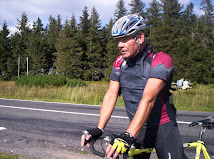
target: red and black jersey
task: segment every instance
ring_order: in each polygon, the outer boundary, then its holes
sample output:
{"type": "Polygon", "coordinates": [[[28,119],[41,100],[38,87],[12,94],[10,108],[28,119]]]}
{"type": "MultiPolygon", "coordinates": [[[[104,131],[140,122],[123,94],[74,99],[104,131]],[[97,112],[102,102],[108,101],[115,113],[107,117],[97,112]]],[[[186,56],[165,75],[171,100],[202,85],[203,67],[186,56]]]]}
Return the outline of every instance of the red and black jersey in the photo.
{"type": "Polygon", "coordinates": [[[142,98],[145,86],[149,78],[156,78],[164,80],[166,84],[165,88],[160,92],[153,107],[149,117],[147,121],[147,125],[160,125],[168,122],[175,118],[176,114],[176,110],[173,104],[170,103],[169,96],[172,94],[168,91],[171,87],[171,84],[173,76],[173,70],[174,70],[172,58],[167,54],[163,52],[155,52],[152,46],[147,45],[142,52],[139,53],[134,57],[130,59],[124,59],[122,55],[117,58],[114,63],[110,77],[110,80],[116,81],[120,82],[120,87],[124,100],[128,116],[132,120],[137,110],[139,103],[142,98]]]}

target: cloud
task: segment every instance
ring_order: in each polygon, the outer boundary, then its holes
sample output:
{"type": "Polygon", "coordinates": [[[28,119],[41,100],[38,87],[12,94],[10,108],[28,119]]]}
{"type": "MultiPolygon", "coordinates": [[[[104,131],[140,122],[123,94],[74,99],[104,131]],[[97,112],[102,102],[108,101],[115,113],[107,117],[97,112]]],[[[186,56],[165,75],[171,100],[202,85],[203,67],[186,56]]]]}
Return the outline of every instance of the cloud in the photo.
{"type": "Polygon", "coordinates": [[[203,10],[199,10],[201,9],[197,6],[194,6],[194,13],[195,11],[196,15],[201,16],[205,14],[203,10]]]}
{"type": "Polygon", "coordinates": [[[190,0],[179,0],[179,3],[186,5],[187,5],[192,1],[190,0]]]}
{"type": "MultiPolygon", "coordinates": [[[[43,25],[46,26],[49,22],[48,20],[50,15],[53,17],[57,18],[58,15],[60,15],[62,19],[62,23],[64,23],[65,19],[70,19],[73,13],[75,16],[78,23],[79,17],[82,16],[82,12],[85,6],[88,8],[88,12],[90,16],[93,6],[99,14],[102,25],[108,24],[110,18],[114,18],[114,14],[118,0],[50,0],[0,0],[0,26],[2,26],[5,20],[11,29],[18,23],[17,19],[21,20],[22,13],[25,12],[30,23],[37,21],[38,16],[42,21],[43,25]]],[[[192,2],[196,5],[194,10],[197,15],[203,15],[203,11],[199,10],[200,5],[198,1],[188,0],[179,0],[179,2],[185,5],[192,2]]],[[[125,0],[125,7],[130,11],[130,5],[129,7],[130,0],[125,0]]],[[[149,4],[153,0],[143,0],[144,3],[149,4]]]]}

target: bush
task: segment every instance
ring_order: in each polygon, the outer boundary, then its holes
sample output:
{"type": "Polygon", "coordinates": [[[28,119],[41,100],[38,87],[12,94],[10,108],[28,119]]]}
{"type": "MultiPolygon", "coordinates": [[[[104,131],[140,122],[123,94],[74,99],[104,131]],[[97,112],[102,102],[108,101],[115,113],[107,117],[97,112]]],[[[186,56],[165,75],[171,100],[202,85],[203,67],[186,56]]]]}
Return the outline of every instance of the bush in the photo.
{"type": "Polygon", "coordinates": [[[80,87],[84,87],[88,85],[83,81],[80,79],[68,79],[66,85],[65,86],[69,87],[73,87],[77,86],[80,87]]]}
{"type": "Polygon", "coordinates": [[[64,86],[71,87],[80,86],[78,87],[87,86],[85,82],[79,79],[70,79],[64,76],[61,76],[56,74],[53,74],[49,75],[44,75],[26,76],[22,76],[15,81],[15,84],[19,86],[24,86],[33,87],[31,86],[47,88],[55,86],[59,87],[64,86]]]}

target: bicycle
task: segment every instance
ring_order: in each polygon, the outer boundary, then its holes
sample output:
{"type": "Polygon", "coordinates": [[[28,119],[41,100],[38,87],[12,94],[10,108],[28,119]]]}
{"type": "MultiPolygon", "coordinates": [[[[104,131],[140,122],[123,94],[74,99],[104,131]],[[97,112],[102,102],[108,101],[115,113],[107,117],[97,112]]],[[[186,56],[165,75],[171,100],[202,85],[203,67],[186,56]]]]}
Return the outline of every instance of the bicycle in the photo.
{"type": "MultiPolygon", "coordinates": [[[[207,129],[214,129],[214,119],[212,119],[212,116],[211,116],[202,120],[196,121],[189,124],[189,127],[192,127],[197,125],[201,127],[200,133],[199,136],[199,140],[198,140],[195,142],[188,143],[184,143],[183,146],[185,148],[195,147],[196,148],[196,152],[195,159],[199,159],[200,157],[201,151],[202,151],[205,158],[206,159],[211,159],[211,157],[210,156],[211,154],[213,159],[214,157],[214,156],[210,150],[206,147],[204,142],[202,139],[203,135],[207,129]],[[209,154],[210,152],[210,155],[209,154]]],[[[90,149],[92,153],[101,157],[105,157],[106,156],[104,147],[103,146],[103,141],[106,142],[108,142],[109,143],[111,139],[111,136],[105,136],[98,139],[102,140],[101,142],[102,152],[95,149],[94,145],[95,143],[95,141],[90,141],[90,149]]],[[[137,155],[143,153],[151,153],[156,152],[155,148],[136,149],[135,146],[136,145],[131,145],[131,146],[128,152],[128,158],[129,159],[133,159],[135,155],[137,155]]],[[[123,158],[126,159],[127,159],[127,158],[123,158]]]]}
{"type": "Polygon", "coordinates": [[[202,139],[203,135],[207,129],[213,129],[214,127],[214,119],[213,121],[212,116],[211,116],[209,117],[208,117],[203,120],[198,121],[196,122],[192,122],[189,126],[191,127],[196,125],[201,126],[201,130],[199,136],[199,140],[195,142],[189,143],[184,143],[183,146],[184,148],[195,147],[196,147],[196,152],[195,159],[199,159],[200,157],[201,151],[203,152],[205,159],[211,159],[211,158],[208,153],[208,150],[212,156],[213,159],[214,157],[214,156],[210,150],[206,147],[204,141],[202,139]]]}

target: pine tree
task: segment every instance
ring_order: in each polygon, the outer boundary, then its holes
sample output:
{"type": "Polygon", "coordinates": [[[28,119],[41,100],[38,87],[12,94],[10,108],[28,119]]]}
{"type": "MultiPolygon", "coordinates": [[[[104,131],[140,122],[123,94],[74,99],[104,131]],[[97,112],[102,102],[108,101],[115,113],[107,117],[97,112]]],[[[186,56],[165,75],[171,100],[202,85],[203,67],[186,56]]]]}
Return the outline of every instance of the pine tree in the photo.
{"type": "Polygon", "coordinates": [[[192,81],[193,79],[191,76],[191,71],[194,66],[195,68],[195,64],[193,59],[191,58],[194,56],[195,52],[193,45],[194,45],[194,38],[196,29],[195,27],[195,23],[197,20],[197,18],[193,12],[194,6],[191,2],[186,8],[184,11],[183,15],[181,16],[180,21],[182,27],[180,29],[180,35],[181,33],[180,39],[177,44],[176,49],[176,53],[174,56],[175,66],[176,70],[174,76],[176,79],[185,78],[191,78],[192,81]]]}
{"type": "Polygon", "coordinates": [[[7,24],[5,20],[2,28],[2,30],[0,30],[0,80],[6,80],[10,79],[11,75],[9,69],[8,71],[7,62],[8,61],[10,57],[11,59],[11,46],[10,42],[9,33],[10,33],[8,27],[7,29],[7,24]],[[3,74],[3,78],[2,76],[3,74]]]}
{"type": "Polygon", "coordinates": [[[146,20],[147,27],[146,32],[146,36],[148,36],[147,41],[152,44],[155,48],[159,48],[160,37],[160,33],[159,29],[162,24],[162,18],[160,4],[156,1],[158,0],[154,0],[150,3],[149,4],[149,8],[147,8],[147,22],[146,20]]]}
{"type": "Polygon", "coordinates": [[[117,43],[118,45],[118,43],[117,39],[112,38],[111,34],[111,30],[114,24],[113,21],[113,19],[110,19],[109,24],[107,26],[107,33],[106,37],[108,42],[107,43],[106,47],[107,55],[107,65],[106,78],[108,79],[110,75],[112,69],[113,63],[120,54],[118,47],[117,43]]]}
{"type": "Polygon", "coordinates": [[[195,81],[198,83],[208,84],[209,83],[213,83],[214,81],[214,65],[212,61],[214,60],[213,52],[212,50],[214,49],[213,46],[214,45],[213,38],[214,38],[213,33],[213,7],[210,0],[203,0],[201,4],[201,8],[204,12],[205,14],[200,17],[196,22],[195,26],[194,27],[193,37],[191,41],[190,42],[190,54],[188,58],[191,60],[188,65],[189,67],[188,75],[195,81]]]}
{"type": "Polygon", "coordinates": [[[82,57],[84,53],[83,47],[82,49],[80,42],[79,44],[78,40],[79,42],[78,37],[79,37],[78,34],[78,29],[76,21],[74,14],[73,14],[70,21],[70,37],[72,37],[74,45],[72,48],[73,52],[74,56],[73,54],[73,59],[75,59],[75,62],[73,62],[73,68],[75,68],[75,70],[72,76],[74,78],[78,78],[83,79],[83,74],[82,63],[81,59],[82,61],[82,57]]]}
{"type": "Polygon", "coordinates": [[[214,14],[213,5],[212,5],[210,0],[202,0],[201,5],[201,9],[206,13],[202,16],[201,16],[197,24],[197,28],[192,46],[193,47],[194,47],[195,52],[196,53],[192,54],[191,58],[193,61],[194,67],[191,68],[191,74],[196,82],[198,83],[202,83],[206,84],[214,82],[214,66],[213,62],[214,58],[213,53],[214,46],[213,48],[214,42],[213,43],[214,35],[214,30],[213,32],[214,24],[213,26],[214,14]]]}
{"type": "Polygon", "coordinates": [[[87,62],[88,68],[86,72],[85,73],[85,79],[88,80],[100,80],[103,75],[104,64],[105,64],[104,50],[102,46],[101,39],[101,26],[100,22],[99,15],[94,7],[93,7],[90,20],[90,26],[89,30],[88,37],[86,38],[88,42],[87,43],[87,53],[86,51],[87,57],[87,62]]]}
{"type": "Polygon", "coordinates": [[[146,17],[146,11],[145,13],[144,9],[146,5],[145,2],[144,4],[142,0],[132,0],[130,4],[129,4],[131,7],[130,13],[132,14],[137,13],[144,17],[146,17]]]}
{"type": "Polygon", "coordinates": [[[70,21],[70,36],[73,37],[74,37],[74,36],[77,32],[77,25],[75,17],[75,15],[73,14],[70,21]]]}
{"type": "Polygon", "coordinates": [[[195,25],[197,22],[197,17],[194,13],[193,8],[194,10],[194,5],[195,4],[191,3],[188,5],[187,6],[184,12],[182,22],[183,20],[183,27],[182,32],[183,30],[182,34],[186,36],[188,37],[186,38],[191,38],[193,41],[194,35],[194,34],[196,31],[196,25],[195,25]]]}
{"type": "Polygon", "coordinates": [[[90,22],[89,18],[88,9],[86,6],[82,12],[82,16],[80,16],[80,20],[79,27],[83,34],[87,34],[88,32],[89,27],[90,29],[90,22]]]}
{"type": "Polygon", "coordinates": [[[159,49],[168,53],[172,55],[172,56],[176,53],[176,49],[172,49],[176,46],[181,35],[180,30],[182,28],[180,19],[181,15],[181,10],[182,8],[178,1],[179,0],[161,0],[162,4],[163,12],[163,17],[162,24],[159,29],[161,42],[160,40],[159,43],[159,49]]]}
{"type": "Polygon", "coordinates": [[[160,5],[157,0],[153,0],[150,4],[149,2],[149,8],[147,8],[147,18],[146,16],[147,20],[146,22],[147,26],[148,27],[160,27],[162,18],[160,5]]]}
{"type": "Polygon", "coordinates": [[[201,10],[203,10],[205,14],[205,15],[201,17],[207,22],[212,22],[213,24],[214,12],[214,8],[212,7],[214,7],[211,2],[211,0],[202,0],[201,5],[201,10]]]}
{"type": "Polygon", "coordinates": [[[54,65],[57,69],[56,71],[62,75],[64,75],[70,78],[81,78],[82,76],[81,77],[82,72],[80,68],[80,61],[79,54],[81,53],[81,49],[79,48],[78,44],[75,39],[75,35],[76,31],[75,30],[76,26],[75,19],[74,14],[70,23],[67,19],[63,28],[60,32],[56,42],[56,48],[57,52],[55,53],[56,59],[54,63],[54,65]],[[72,25],[72,26],[70,25],[71,23],[72,25]]]}
{"type": "Polygon", "coordinates": [[[116,9],[114,14],[115,18],[115,20],[117,20],[127,14],[127,9],[126,9],[124,0],[118,0],[117,4],[116,5],[116,9]]]}
{"type": "Polygon", "coordinates": [[[27,50],[29,57],[29,70],[32,76],[33,75],[40,73],[44,73],[49,71],[48,63],[46,58],[47,46],[46,37],[42,22],[40,18],[39,17],[35,23],[34,21],[32,32],[30,33],[29,40],[27,44],[27,50]]]}
{"type": "Polygon", "coordinates": [[[204,48],[208,48],[210,49],[212,47],[214,34],[214,6],[212,5],[210,0],[203,0],[201,3],[201,10],[203,10],[205,14],[201,17],[200,21],[204,24],[203,31],[204,32],[202,32],[204,36],[203,35],[202,45],[204,48]]]}
{"type": "Polygon", "coordinates": [[[18,24],[17,27],[18,33],[17,31],[12,39],[15,40],[10,43],[12,43],[13,51],[12,49],[13,59],[14,60],[17,62],[19,57],[20,57],[20,75],[22,75],[26,74],[27,67],[26,64],[26,59],[29,55],[27,51],[27,45],[29,38],[30,33],[31,31],[30,27],[28,23],[28,19],[26,13],[25,14],[23,11],[21,20],[18,20],[18,24]]]}
{"type": "Polygon", "coordinates": [[[88,9],[86,6],[82,12],[82,16],[80,16],[80,23],[78,25],[78,31],[76,36],[77,38],[77,42],[82,49],[82,54],[80,54],[81,67],[83,72],[83,75],[89,68],[87,58],[87,46],[88,40],[87,42],[87,37],[89,33],[90,23],[88,9]]]}
{"type": "Polygon", "coordinates": [[[56,39],[58,38],[59,34],[62,28],[60,15],[59,17],[59,14],[57,20],[51,16],[49,18],[49,23],[47,27],[47,41],[48,49],[46,55],[48,67],[50,70],[53,66],[53,62],[54,64],[55,58],[54,54],[56,51],[56,46],[55,48],[56,39]]]}

